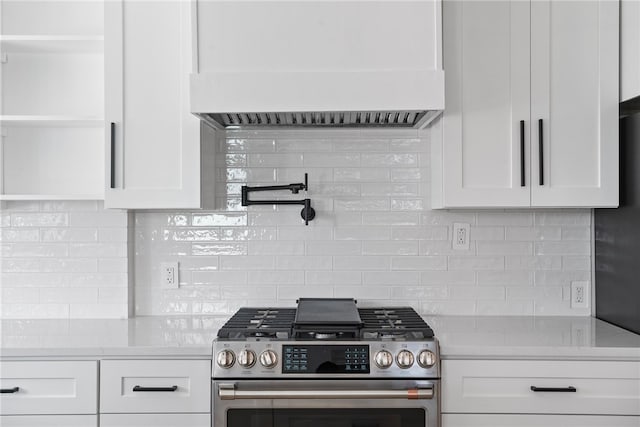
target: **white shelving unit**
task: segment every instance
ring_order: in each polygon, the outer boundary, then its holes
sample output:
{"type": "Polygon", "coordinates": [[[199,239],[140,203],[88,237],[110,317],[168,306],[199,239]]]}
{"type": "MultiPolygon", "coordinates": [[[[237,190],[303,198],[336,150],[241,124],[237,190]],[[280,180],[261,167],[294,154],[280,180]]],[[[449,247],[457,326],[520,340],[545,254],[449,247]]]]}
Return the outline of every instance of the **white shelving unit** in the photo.
{"type": "Polygon", "coordinates": [[[63,200],[104,199],[104,6],[102,1],[42,1],[0,0],[0,99],[0,125],[2,138],[0,148],[0,200],[63,200]]]}

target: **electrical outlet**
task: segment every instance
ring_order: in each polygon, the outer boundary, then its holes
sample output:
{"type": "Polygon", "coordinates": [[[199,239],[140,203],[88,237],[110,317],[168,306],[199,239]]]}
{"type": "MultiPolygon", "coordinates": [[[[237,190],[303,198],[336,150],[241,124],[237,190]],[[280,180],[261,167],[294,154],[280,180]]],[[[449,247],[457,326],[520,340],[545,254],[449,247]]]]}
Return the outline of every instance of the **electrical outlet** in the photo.
{"type": "Polygon", "coordinates": [[[588,292],[588,282],[580,282],[576,281],[571,283],[571,308],[588,308],[589,297],[588,292]]]}
{"type": "Polygon", "coordinates": [[[454,223],[453,226],[452,248],[455,250],[469,250],[469,244],[470,224],[466,223],[454,223]]]}
{"type": "Polygon", "coordinates": [[[160,268],[161,278],[160,276],[162,287],[168,289],[177,289],[179,286],[179,262],[168,262],[166,263],[161,263],[160,268]]]}

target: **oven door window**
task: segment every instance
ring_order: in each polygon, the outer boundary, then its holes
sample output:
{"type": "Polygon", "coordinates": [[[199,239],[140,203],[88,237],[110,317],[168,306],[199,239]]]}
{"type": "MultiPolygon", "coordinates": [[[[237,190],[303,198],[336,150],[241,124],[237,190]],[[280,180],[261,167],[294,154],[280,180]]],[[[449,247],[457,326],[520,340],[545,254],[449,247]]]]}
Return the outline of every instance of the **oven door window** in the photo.
{"type": "Polygon", "coordinates": [[[330,408],[324,409],[311,408],[307,409],[228,409],[227,414],[227,427],[426,427],[426,417],[425,410],[420,408],[381,408],[339,409],[330,408]]]}

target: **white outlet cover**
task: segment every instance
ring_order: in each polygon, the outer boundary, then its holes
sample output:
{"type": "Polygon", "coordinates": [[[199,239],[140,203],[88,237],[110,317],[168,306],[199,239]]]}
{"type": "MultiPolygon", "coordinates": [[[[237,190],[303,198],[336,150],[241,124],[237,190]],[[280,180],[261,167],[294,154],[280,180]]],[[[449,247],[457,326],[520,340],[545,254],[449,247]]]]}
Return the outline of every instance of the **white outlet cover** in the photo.
{"type": "Polygon", "coordinates": [[[572,281],[571,284],[571,308],[589,308],[590,293],[589,282],[585,281],[572,281]],[[577,302],[577,296],[581,289],[583,297],[581,302],[577,302]]]}
{"type": "Polygon", "coordinates": [[[453,250],[469,250],[470,246],[470,223],[454,223],[452,230],[452,246],[453,250]],[[462,235],[461,241],[458,241],[458,234],[462,235]]]}
{"type": "Polygon", "coordinates": [[[159,278],[162,288],[169,289],[179,289],[179,262],[166,262],[160,264],[160,271],[159,278]],[[173,270],[173,281],[171,284],[169,281],[169,275],[168,270],[173,270]]]}

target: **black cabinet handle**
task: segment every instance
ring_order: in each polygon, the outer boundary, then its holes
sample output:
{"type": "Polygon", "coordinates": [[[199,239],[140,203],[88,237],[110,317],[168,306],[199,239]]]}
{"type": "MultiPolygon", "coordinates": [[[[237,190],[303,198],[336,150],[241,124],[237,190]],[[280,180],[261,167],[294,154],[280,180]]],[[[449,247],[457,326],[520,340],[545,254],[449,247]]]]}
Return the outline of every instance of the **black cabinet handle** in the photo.
{"type": "Polygon", "coordinates": [[[170,387],[143,387],[141,386],[137,385],[133,387],[133,392],[175,392],[178,388],[177,384],[170,387]]]}
{"type": "Polygon", "coordinates": [[[0,389],[0,393],[4,394],[5,393],[15,393],[19,391],[19,387],[14,387],[12,388],[4,389],[0,389]]]}
{"type": "Polygon", "coordinates": [[[110,147],[111,153],[110,160],[110,188],[113,189],[115,188],[115,123],[111,121],[110,126],[110,147]]]}
{"type": "Polygon", "coordinates": [[[539,143],[539,185],[544,185],[544,160],[543,131],[543,119],[539,119],[538,123],[539,143]]]}
{"type": "Polygon", "coordinates": [[[521,181],[521,187],[525,187],[525,121],[521,119],[520,124],[520,153],[521,181]]]}
{"type": "Polygon", "coordinates": [[[535,392],[576,392],[577,390],[574,386],[556,388],[554,387],[541,387],[531,386],[530,389],[535,392]]]}

